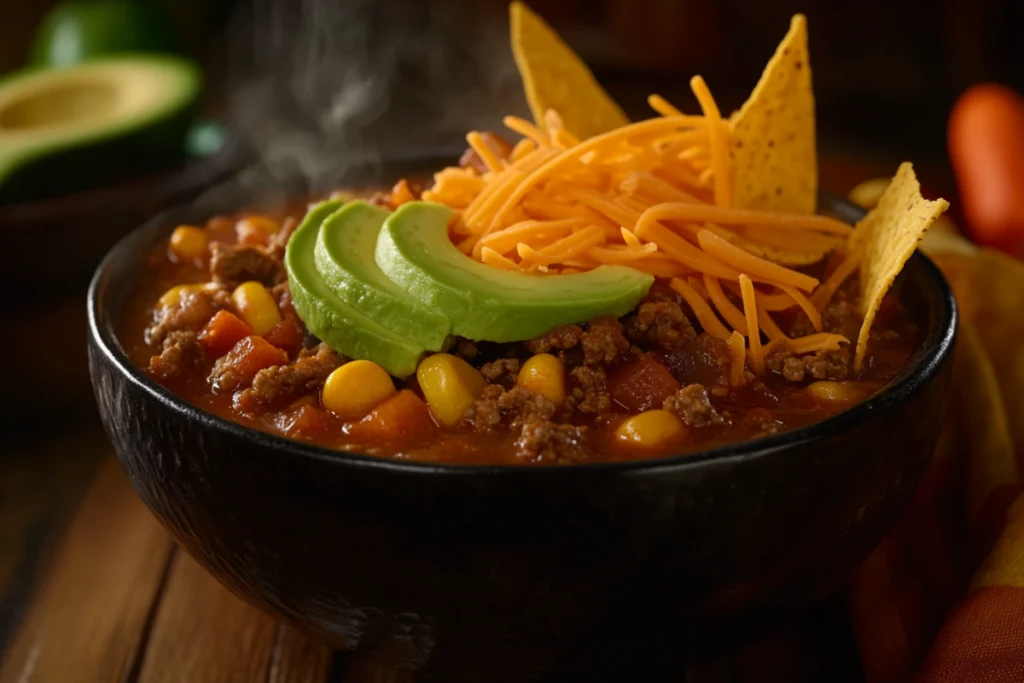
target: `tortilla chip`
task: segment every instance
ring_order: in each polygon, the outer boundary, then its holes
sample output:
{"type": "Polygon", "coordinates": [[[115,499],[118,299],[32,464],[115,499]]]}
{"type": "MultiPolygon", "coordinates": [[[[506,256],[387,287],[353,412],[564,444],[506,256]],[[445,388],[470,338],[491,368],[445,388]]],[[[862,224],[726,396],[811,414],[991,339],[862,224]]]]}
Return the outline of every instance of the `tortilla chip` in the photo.
{"type": "MultiPolygon", "coordinates": [[[[938,218],[922,239],[919,246],[921,251],[932,257],[938,254],[955,253],[971,256],[975,255],[979,248],[963,236],[949,217],[945,215],[938,218]]],[[[850,201],[867,210],[873,209],[892,181],[888,178],[876,178],[862,182],[849,191],[847,197],[850,201]]]]}
{"type": "Polygon", "coordinates": [[[855,371],[861,369],[868,342],[870,329],[884,297],[898,274],[916,249],[920,239],[935,221],[948,207],[948,202],[942,199],[931,201],[924,200],[920,193],[920,187],[910,163],[903,163],[877,205],[857,224],[850,246],[864,254],[860,265],[861,311],[864,317],[858,339],[855,355],[855,371]]]}
{"type": "Polygon", "coordinates": [[[545,129],[545,112],[552,108],[559,114],[566,129],[582,140],[627,125],[630,119],[598,83],[581,58],[537,15],[521,2],[512,2],[510,6],[511,42],[514,59],[523,81],[527,101],[537,126],[545,129]]]}
{"type": "Polygon", "coordinates": [[[815,109],[808,49],[806,18],[802,15],[794,15],[790,29],[767,66],[750,98],[730,119],[730,142],[734,173],[734,199],[736,207],[810,214],[815,212],[817,196],[817,164],[815,126],[815,109]]]}

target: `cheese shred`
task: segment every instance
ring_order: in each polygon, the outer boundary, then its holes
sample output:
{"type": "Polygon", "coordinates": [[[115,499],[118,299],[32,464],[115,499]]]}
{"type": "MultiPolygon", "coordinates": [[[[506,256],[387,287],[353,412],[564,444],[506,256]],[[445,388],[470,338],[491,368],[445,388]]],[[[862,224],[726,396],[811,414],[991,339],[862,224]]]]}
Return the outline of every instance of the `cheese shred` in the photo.
{"type": "Polygon", "coordinates": [[[545,275],[582,272],[604,266],[629,267],[662,278],[680,295],[704,331],[729,343],[731,384],[742,384],[747,367],[763,376],[766,356],[779,350],[794,353],[836,349],[846,339],[823,332],[822,312],[840,286],[859,268],[859,258],[847,250],[852,227],[826,216],[745,209],[736,206],[731,131],[705,81],[699,75],[689,83],[702,114],[688,115],[656,94],[647,99],[657,116],[581,140],[566,129],[559,114],[551,109],[537,122],[509,115],[503,124],[518,137],[509,145],[496,145],[492,137],[474,130],[465,138],[480,162],[441,170],[421,197],[454,209],[449,231],[458,250],[493,268],[545,275]],[[823,259],[829,254],[844,254],[838,266],[820,282],[803,268],[823,259]],[[790,339],[784,330],[797,314],[805,315],[815,333],[790,339]]]}

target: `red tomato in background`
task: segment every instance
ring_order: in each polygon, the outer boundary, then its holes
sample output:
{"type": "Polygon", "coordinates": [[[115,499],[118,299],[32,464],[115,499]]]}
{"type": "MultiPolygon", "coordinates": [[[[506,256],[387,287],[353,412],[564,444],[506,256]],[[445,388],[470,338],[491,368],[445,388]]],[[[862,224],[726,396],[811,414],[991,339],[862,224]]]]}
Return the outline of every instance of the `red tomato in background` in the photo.
{"type": "Polygon", "coordinates": [[[951,113],[948,125],[948,145],[969,235],[980,244],[998,248],[1016,255],[1024,255],[1024,97],[1007,87],[999,84],[980,84],[970,88],[961,95],[951,113]]]}

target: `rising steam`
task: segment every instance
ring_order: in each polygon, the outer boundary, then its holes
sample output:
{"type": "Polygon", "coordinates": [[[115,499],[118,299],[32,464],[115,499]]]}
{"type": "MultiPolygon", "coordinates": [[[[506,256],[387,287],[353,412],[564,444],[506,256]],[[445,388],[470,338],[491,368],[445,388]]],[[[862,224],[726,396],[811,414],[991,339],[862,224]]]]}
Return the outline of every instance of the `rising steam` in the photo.
{"type": "Polygon", "coordinates": [[[230,122],[254,145],[263,168],[280,178],[301,177],[311,188],[325,189],[340,181],[352,168],[378,168],[390,162],[450,155],[465,145],[464,134],[473,128],[499,129],[501,115],[525,110],[521,88],[511,59],[504,16],[485,3],[470,2],[342,0],[248,0],[230,24],[226,76],[230,122]]]}

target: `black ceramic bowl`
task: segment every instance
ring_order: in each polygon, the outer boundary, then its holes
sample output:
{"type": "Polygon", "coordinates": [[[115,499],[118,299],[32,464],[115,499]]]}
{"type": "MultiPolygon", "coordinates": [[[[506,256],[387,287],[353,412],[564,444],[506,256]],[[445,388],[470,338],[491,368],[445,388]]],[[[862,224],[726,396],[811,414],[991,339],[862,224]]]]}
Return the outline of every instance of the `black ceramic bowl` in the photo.
{"type": "MultiPolygon", "coordinates": [[[[924,256],[914,256],[900,280],[901,294],[926,331],[924,345],[885,391],[839,415],[802,429],[690,456],[627,463],[536,467],[482,467],[417,464],[336,452],[250,430],[194,408],[149,379],[128,360],[115,335],[120,313],[150,248],[178,222],[202,220],[188,208],[132,233],[109,254],[95,276],[89,296],[90,358],[96,395],[107,431],[139,495],[190,552],[232,590],[264,610],[338,646],[431,676],[455,681],[650,680],[746,629],[819,600],[835,589],[899,516],[929,462],[949,393],[956,317],[954,298],[940,273],[924,256]]],[[[252,196],[229,198],[219,210],[241,209],[252,196]]],[[[833,212],[855,219],[856,208],[831,202],[833,212]]]]}

